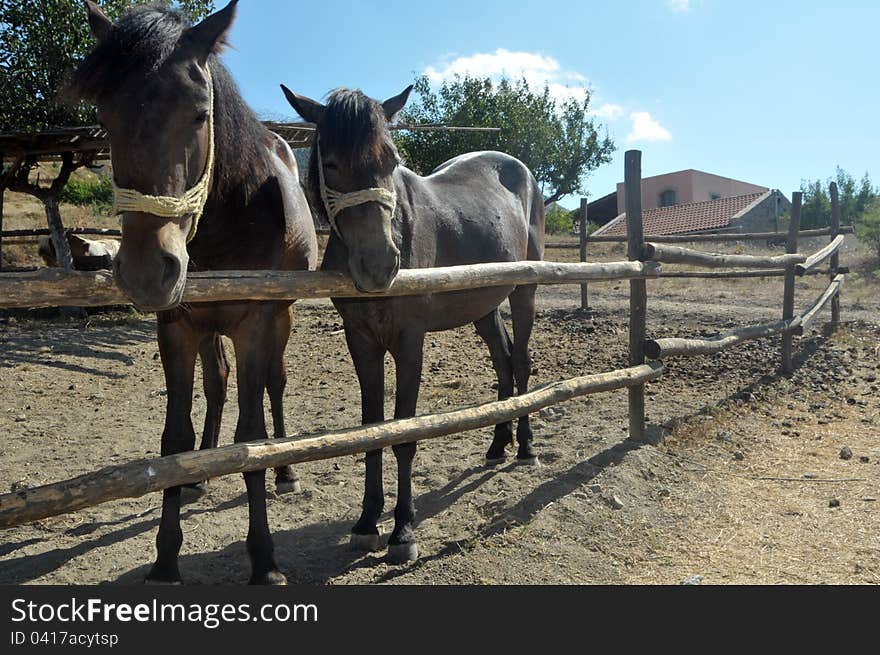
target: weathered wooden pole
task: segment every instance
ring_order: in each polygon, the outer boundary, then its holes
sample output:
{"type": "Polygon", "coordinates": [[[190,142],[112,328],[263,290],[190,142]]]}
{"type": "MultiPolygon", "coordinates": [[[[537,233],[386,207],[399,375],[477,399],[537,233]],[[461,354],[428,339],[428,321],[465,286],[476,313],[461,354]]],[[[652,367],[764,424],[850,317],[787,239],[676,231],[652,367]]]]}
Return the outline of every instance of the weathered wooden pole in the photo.
{"type": "MultiPolygon", "coordinates": [[[[832,212],[831,223],[831,240],[833,241],[839,233],[840,227],[840,210],[838,188],[836,182],[831,182],[830,191],[832,212]]],[[[838,291],[831,302],[832,323],[836,326],[840,321],[840,295],[838,291]]],[[[834,280],[838,273],[839,267],[839,251],[834,253],[831,257],[829,265],[829,279],[834,280]]]]}
{"type": "MultiPolygon", "coordinates": [[[[580,262],[585,263],[587,260],[587,228],[588,202],[587,198],[581,198],[581,214],[579,232],[580,262]]],[[[585,282],[580,285],[581,291],[581,310],[589,310],[588,293],[588,283],[585,282]]]]}
{"type": "MultiPolygon", "coordinates": [[[[627,259],[643,261],[644,237],[642,218],[641,185],[641,151],[631,150],[625,153],[625,203],[627,234],[627,259]]],[[[647,293],[645,280],[630,282],[629,360],[631,367],[645,363],[644,346],[646,335],[646,315],[647,293]]],[[[646,436],[645,423],[645,391],[644,384],[628,388],[629,438],[638,441],[644,441],[646,436]]]]}
{"type": "MultiPolygon", "coordinates": [[[[797,252],[802,200],[802,192],[793,192],[791,216],[786,246],[786,254],[793,254],[797,252]]],[[[796,263],[791,263],[786,266],[786,272],[784,280],[783,320],[787,321],[792,319],[794,315],[796,273],[796,263]]],[[[792,354],[793,336],[791,332],[784,332],[782,338],[782,369],[785,374],[789,374],[793,371],[792,360],[792,354]]]]}
{"type": "Polygon", "coordinates": [[[3,214],[4,206],[5,184],[5,176],[3,173],[3,163],[4,153],[0,151],[0,270],[2,270],[3,262],[3,233],[2,235],[3,227],[3,214]]]}
{"type": "Polygon", "coordinates": [[[326,459],[370,451],[399,444],[424,440],[494,425],[576,397],[618,389],[634,383],[657,379],[665,370],[658,361],[645,365],[551,383],[521,395],[502,400],[440,413],[368,425],[304,437],[295,437],[248,442],[111,466],[66,481],[0,495],[0,529],[81,509],[118,498],[133,497],[222,475],[260,470],[289,464],[326,459]]]}

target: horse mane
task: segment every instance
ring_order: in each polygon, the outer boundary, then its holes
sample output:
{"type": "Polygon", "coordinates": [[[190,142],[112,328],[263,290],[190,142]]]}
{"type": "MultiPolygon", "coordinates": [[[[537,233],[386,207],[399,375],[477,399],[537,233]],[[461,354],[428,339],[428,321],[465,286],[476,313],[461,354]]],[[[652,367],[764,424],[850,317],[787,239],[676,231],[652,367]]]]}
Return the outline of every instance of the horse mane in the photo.
{"type": "MultiPolygon", "coordinates": [[[[398,153],[388,130],[386,117],[382,105],[359,90],[339,87],[329,93],[324,114],[318,127],[322,152],[331,151],[351,168],[368,167],[390,171],[398,161],[398,153]]],[[[314,213],[327,222],[326,213],[318,191],[319,183],[317,172],[317,151],[313,146],[309,163],[306,190],[314,213]]]]}
{"type": "MultiPolygon", "coordinates": [[[[190,26],[188,19],[180,12],[161,5],[146,5],[131,8],[117,21],[107,37],[99,43],[71,75],[65,91],[67,97],[95,102],[105,95],[113,92],[133,77],[148,77],[161,74],[163,66],[170,58],[190,26]]],[[[237,186],[243,186],[247,196],[256,191],[270,173],[270,164],[261,149],[267,135],[267,130],[244,101],[232,76],[215,55],[211,53],[207,62],[213,79],[215,104],[214,109],[216,161],[211,196],[222,197],[237,186]]]]}
{"type": "Polygon", "coordinates": [[[387,120],[381,105],[358,89],[337,88],[330,92],[324,115],[319,126],[322,145],[348,161],[352,165],[386,164],[389,159],[396,159],[397,153],[387,127],[387,120]]]}

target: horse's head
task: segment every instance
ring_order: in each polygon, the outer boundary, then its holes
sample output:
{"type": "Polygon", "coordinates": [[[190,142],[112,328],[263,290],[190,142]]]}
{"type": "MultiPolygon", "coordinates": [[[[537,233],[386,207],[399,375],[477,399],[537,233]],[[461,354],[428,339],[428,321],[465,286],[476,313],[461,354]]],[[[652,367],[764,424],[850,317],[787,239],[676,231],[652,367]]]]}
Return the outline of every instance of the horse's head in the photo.
{"type": "Polygon", "coordinates": [[[399,95],[380,103],[368,97],[358,90],[338,89],[330,94],[327,105],[296,94],[282,86],[289,102],[305,120],[316,124],[317,132],[310,165],[309,184],[311,197],[321,199],[334,232],[347,249],[349,271],[356,286],[363,291],[378,292],[386,290],[391,284],[400,267],[400,253],[392,238],[392,218],[397,204],[392,174],[400,161],[388,129],[388,123],[404,106],[413,87],[408,87],[399,95]]]}
{"type": "Polygon", "coordinates": [[[92,2],[85,0],[90,27],[98,43],[74,74],[70,87],[75,96],[95,102],[99,121],[109,135],[116,196],[116,210],[121,216],[123,239],[113,267],[116,282],[136,305],[147,310],[161,310],[177,306],[183,294],[189,260],[186,245],[193,234],[207,196],[213,173],[213,85],[210,70],[212,55],[220,49],[235,17],[237,0],[193,27],[178,12],[155,6],[135,7],[114,23],[92,2]]]}

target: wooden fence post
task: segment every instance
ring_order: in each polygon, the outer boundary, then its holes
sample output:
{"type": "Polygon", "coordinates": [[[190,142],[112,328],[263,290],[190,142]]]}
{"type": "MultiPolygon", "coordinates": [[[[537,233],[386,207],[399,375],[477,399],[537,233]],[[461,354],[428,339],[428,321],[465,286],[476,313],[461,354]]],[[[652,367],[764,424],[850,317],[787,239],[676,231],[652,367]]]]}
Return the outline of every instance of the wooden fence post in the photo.
{"type": "MultiPolygon", "coordinates": [[[[587,198],[581,198],[581,216],[579,230],[580,252],[580,262],[585,263],[587,260],[587,224],[588,202],[587,198]]],[[[588,293],[588,283],[585,282],[580,285],[581,291],[581,310],[589,310],[588,293]]]]}
{"type": "Polygon", "coordinates": [[[0,270],[2,270],[3,264],[2,265],[3,257],[2,259],[3,247],[3,234],[2,236],[3,222],[4,199],[6,184],[6,176],[3,170],[3,165],[4,153],[0,151],[0,270]]]}
{"type": "MultiPolygon", "coordinates": [[[[840,210],[838,188],[836,182],[831,182],[830,190],[832,213],[831,233],[830,237],[832,242],[838,234],[840,229],[840,210]]],[[[839,291],[834,297],[831,302],[832,323],[836,326],[840,321],[840,295],[839,291]]],[[[832,281],[839,272],[839,251],[831,255],[829,266],[829,276],[832,281]]]]}
{"type": "MultiPolygon", "coordinates": [[[[625,203],[627,234],[627,253],[629,261],[643,260],[644,236],[642,218],[641,185],[641,151],[632,150],[625,152],[625,203]]],[[[629,361],[631,365],[643,364],[645,360],[644,347],[646,336],[646,305],[647,301],[646,280],[631,280],[630,288],[629,361]]],[[[644,384],[628,388],[629,438],[638,441],[645,441],[645,391],[644,384]]]]}
{"type": "MultiPolygon", "coordinates": [[[[786,245],[786,253],[793,254],[797,252],[801,213],[802,197],[802,192],[793,192],[791,216],[786,245]]],[[[788,321],[792,319],[794,315],[796,272],[796,264],[787,264],[784,281],[783,320],[788,321]]],[[[787,330],[782,337],[782,369],[785,374],[789,374],[793,371],[792,360],[793,333],[787,330]]]]}

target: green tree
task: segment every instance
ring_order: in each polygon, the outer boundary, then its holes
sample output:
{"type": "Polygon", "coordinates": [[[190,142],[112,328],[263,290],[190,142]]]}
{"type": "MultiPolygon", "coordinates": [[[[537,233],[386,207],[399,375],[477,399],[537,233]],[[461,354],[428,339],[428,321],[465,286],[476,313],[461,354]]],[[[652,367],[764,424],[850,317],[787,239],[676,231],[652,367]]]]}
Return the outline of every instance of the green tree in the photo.
{"type": "MultiPolygon", "coordinates": [[[[37,131],[52,127],[95,124],[94,108],[84,105],[71,107],[58,100],[58,94],[70,72],[94,45],[82,0],[0,0],[0,132],[21,131],[37,131]]],[[[214,0],[183,0],[175,4],[194,21],[213,11],[214,0]]],[[[98,3],[109,17],[116,19],[127,9],[138,4],[146,4],[149,0],[103,0],[98,3]]]]}
{"type": "Polygon", "coordinates": [[[401,122],[417,124],[440,123],[453,126],[498,127],[500,132],[401,131],[396,134],[396,140],[408,163],[417,173],[426,174],[451,157],[474,150],[500,150],[518,158],[529,167],[541,185],[547,205],[567,195],[583,192],[587,175],[601,164],[609,162],[615,146],[609,135],[601,136],[589,112],[590,94],[586,89],[582,100],[571,99],[559,102],[551,96],[547,87],[540,91],[533,91],[524,79],[514,81],[504,78],[500,82],[467,76],[445,81],[435,92],[426,76],[422,76],[414,83],[418,99],[401,115],[401,122]]]}
{"type": "Polygon", "coordinates": [[[567,234],[571,233],[573,224],[572,221],[572,212],[563,208],[557,204],[555,204],[547,208],[545,224],[545,232],[548,234],[567,234]]]}
{"type": "Polygon", "coordinates": [[[823,184],[820,180],[810,181],[802,180],[801,187],[803,198],[801,221],[802,230],[829,226],[831,218],[831,205],[829,187],[832,181],[837,182],[841,216],[841,224],[846,225],[854,225],[878,195],[878,190],[874,188],[867,173],[863,177],[859,182],[843,169],[837,167],[835,177],[829,179],[823,184]]]}
{"type": "Polygon", "coordinates": [[[880,259],[880,198],[875,198],[865,211],[861,214],[858,220],[855,224],[855,235],[862,241],[872,246],[876,251],[880,259]]]}

